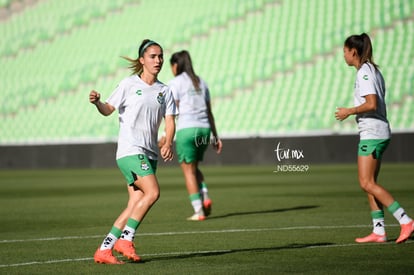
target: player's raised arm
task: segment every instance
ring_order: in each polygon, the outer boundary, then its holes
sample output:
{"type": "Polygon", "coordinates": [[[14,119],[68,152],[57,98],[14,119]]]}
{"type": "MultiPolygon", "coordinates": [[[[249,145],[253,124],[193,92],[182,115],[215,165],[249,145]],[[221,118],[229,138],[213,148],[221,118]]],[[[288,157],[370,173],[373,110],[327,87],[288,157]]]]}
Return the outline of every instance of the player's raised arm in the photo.
{"type": "Polygon", "coordinates": [[[92,90],[89,95],[89,101],[96,106],[98,110],[102,115],[107,116],[111,114],[115,109],[113,106],[107,103],[102,103],[100,100],[100,93],[94,90],[92,90]]]}

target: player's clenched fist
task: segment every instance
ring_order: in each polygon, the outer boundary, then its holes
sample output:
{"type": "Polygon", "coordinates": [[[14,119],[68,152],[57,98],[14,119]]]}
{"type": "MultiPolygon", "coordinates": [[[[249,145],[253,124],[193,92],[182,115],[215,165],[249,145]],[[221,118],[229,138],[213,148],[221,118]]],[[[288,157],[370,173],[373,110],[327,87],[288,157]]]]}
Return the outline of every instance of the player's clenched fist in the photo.
{"type": "Polygon", "coordinates": [[[95,104],[98,102],[99,102],[100,98],[100,93],[96,92],[98,91],[92,90],[89,95],[89,99],[90,103],[95,104]]]}
{"type": "Polygon", "coordinates": [[[162,157],[164,161],[171,161],[173,158],[174,157],[172,149],[170,145],[165,144],[161,147],[160,152],[162,157]]]}

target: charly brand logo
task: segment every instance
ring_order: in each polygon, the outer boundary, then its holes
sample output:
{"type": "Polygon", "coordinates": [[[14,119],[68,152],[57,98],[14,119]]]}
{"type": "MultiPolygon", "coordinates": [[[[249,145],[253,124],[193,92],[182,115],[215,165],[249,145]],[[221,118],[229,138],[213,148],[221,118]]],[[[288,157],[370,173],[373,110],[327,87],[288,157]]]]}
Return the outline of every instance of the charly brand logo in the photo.
{"type": "Polygon", "coordinates": [[[304,150],[299,148],[292,148],[286,147],[281,145],[281,142],[278,142],[276,149],[274,150],[276,158],[277,163],[276,168],[273,172],[277,173],[280,172],[307,172],[309,169],[309,165],[305,164],[291,164],[295,162],[300,162],[302,163],[305,158],[304,150]]]}

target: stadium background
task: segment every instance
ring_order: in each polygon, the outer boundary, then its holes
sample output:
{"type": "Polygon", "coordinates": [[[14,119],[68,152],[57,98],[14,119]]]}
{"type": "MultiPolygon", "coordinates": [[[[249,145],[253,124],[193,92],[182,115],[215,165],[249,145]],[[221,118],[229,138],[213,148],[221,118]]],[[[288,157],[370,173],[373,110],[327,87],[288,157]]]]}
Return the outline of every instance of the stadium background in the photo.
{"type": "Polygon", "coordinates": [[[128,63],[119,56],[135,57],[138,45],[145,38],[152,38],[164,47],[165,64],[158,78],[166,84],[172,77],[168,62],[170,55],[177,50],[186,49],[191,52],[196,72],[207,81],[211,91],[213,108],[220,136],[225,140],[225,150],[219,159],[209,150],[205,162],[219,164],[246,163],[275,163],[275,148],[280,142],[284,148],[303,150],[305,163],[355,161],[356,129],[353,119],[338,123],[333,115],[336,106],[351,106],[355,70],[344,63],[342,53],[343,40],[351,34],[366,32],[372,37],[375,59],[379,64],[386,80],[389,117],[394,134],[394,140],[384,158],[390,161],[414,161],[414,148],[412,144],[414,128],[414,67],[413,62],[414,0],[244,0],[211,0],[207,1],[169,0],[146,1],[118,0],[53,1],[45,0],[0,0],[0,7],[0,103],[0,168],[77,167],[115,166],[114,155],[118,128],[116,115],[102,117],[88,101],[88,94],[91,89],[99,90],[105,100],[120,80],[129,74],[128,63]]]}

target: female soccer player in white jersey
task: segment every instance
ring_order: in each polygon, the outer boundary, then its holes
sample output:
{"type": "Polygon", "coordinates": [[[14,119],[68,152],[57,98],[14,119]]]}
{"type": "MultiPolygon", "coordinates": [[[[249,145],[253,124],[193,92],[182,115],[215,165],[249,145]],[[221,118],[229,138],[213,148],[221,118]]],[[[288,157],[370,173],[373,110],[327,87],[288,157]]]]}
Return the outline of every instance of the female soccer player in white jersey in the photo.
{"type": "Polygon", "coordinates": [[[198,76],[194,72],[190,55],[187,51],[183,50],[172,55],[170,62],[173,74],[176,77],[170,81],[169,85],[172,91],[179,113],[177,123],[176,148],[179,162],[183,172],[189,197],[195,213],[187,220],[198,221],[203,220],[210,214],[212,201],[208,196],[208,191],[203,174],[199,168],[199,162],[203,160],[204,153],[210,142],[210,136],[212,132],[212,143],[218,154],[222,149],[222,142],[218,136],[211,108],[209,90],[205,82],[198,76]]]}
{"type": "Polygon", "coordinates": [[[341,121],[352,115],[356,116],[360,138],[358,154],[358,176],[361,188],[368,194],[368,199],[371,210],[371,215],[373,222],[373,231],[370,235],[360,238],[356,238],[356,242],[360,243],[371,242],[386,242],[386,234],[384,226],[384,215],[383,206],[387,207],[390,213],[399,221],[401,228],[400,235],[396,241],[397,243],[401,243],[405,241],[410,237],[414,230],[414,221],[408,216],[400,205],[385,188],[377,183],[377,179],[380,169],[382,155],[390,142],[391,134],[386,112],[385,95],[385,86],[383,77],[377,66],[373,61],[371,40],[367,34],[363,33],[360,35],[352,35],[345,40],[344,47],[344,58],[346,63],[350,66],[354,66],[357,70],[354,92],[354,107],[350,108],[338,108],[335,114],[336,118],[341,121]]]}
{"type": "Polygon", "coordinates": [[[131,63],[132,75],[122,80],[105,103],[100,101],[100,94],[96,91],[91,91],[89,96],[90,102],[94,104],[102,115],[107,116],[111,114],[117,109],[119,113],[119,133],[116,157],[118,166],[127,181],[127,188],[129,196],[127,206],[115,221],[112,228],[95,253],[94,258],[96,263],[117,264],[124,263],[113,256],[112,249],[122,254],[129,259],[138,262],[141,258],[136,254],[133,241],[135,232],[152,206],[159,198],[159,185],[155,175],[157,164],[158,149],[157,138],[158,130],[163,117],[165,118],[166,136],[166,141],[160,150],[161,156],[165,161],[170,161],[173,157],[171,146],[175,132],[175,121],[176,109],[172,94],[168,87],[157,80],[157,76],[163,66],[163,50],[159,44],[150,40],[144,40],[138,49],[138,59],[125,58],[131,63]]]}

